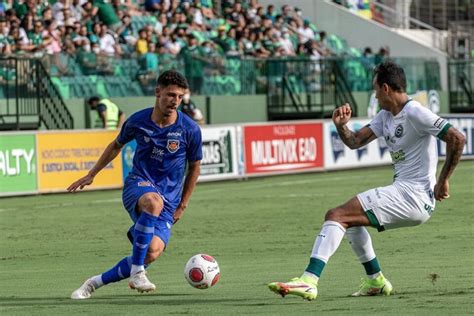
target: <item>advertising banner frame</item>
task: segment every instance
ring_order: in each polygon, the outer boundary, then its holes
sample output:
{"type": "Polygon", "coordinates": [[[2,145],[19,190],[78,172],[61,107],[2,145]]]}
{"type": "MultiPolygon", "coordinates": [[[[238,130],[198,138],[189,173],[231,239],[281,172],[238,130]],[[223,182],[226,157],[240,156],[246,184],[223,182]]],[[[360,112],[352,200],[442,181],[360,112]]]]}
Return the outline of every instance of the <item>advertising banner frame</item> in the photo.
{"type": "MultiPolygon", "coordinates": [[[[31,157],[32,163],[30,167],[33,171],[34,175],[30,176],[34,181],[34,189],[28,188],[24,191],[20,190],[16,191],[8,191],[4,192],[0,191],[0,197],[14,196],[25,195],[38,194],[38,183],[37,160],[37,152],[36,131],[9,131],[0,133],[0,138],[5,137],[10,141],[12,137],[18,136],[22,137],[23,136],[31,138],[31,147],[34,151],[31,157]]],[[[10,169],[10,164],[9,160],[5,160],[5,168],[10,169]]],[[[21,160],[17,155],[17,161],[15,161],[15,166],[21,160]]],[[[21,170],[21,167],[17,166],[17,170],[21,170]]],[[[28,186],[32,184],[28,182],[28,186]]]]}
{"type": "MultiPolygon", "coordinates": [[[[324,170],[324,137],[323,120],[300,120],[296,121],[279,121],[271,122],[242,124],[242,141],[243,165],[243,172],[245,177],[253,177],[299,173],[304,173],[324,170]],[[275,135],[275,128],[280,126],[294,126],[294,131],[291,127],[286,134],[274,140],[281,143],[275,144],[279,151],[285,156],[285,152],[290,153],[292,162],[285,163],[270,164],[269,168],[274,170],[268,170],[268,166],[261,169],[267,168],[268,171],[249,171],[247,159],[253,154],[248,152],[249,148],[247,141],[249,138],[249,130],[255,128],[267,129],[272,128],[275,135]],[[307,163],[301,161],[302,156],[299,154],[302,148],[304,152],[305,143],[311,150],[308,157],[309,159],[307,163]],[[313,124],[318,130],[316,135],[309,135],[305,127],[313,124]],[[315,136],[317,140],[313,137],[306,138],[302,141],[301,137],[297,140],[294,138],[299,136],[315,136]],[[315,147],[316,152],[311,151],[315,147]],[[297,127],[301,127],[298,131],[297,132],[297,127]],[[311,168],[310,164],[314,164],[311,168]],[[282,166],[280,169],[278,165],[282,166]],[[308,142],[305,140],[311,140],[308,142]]],[[[268,150],[268,144],[264,144],[266,153],[268,150]]],[[[275,154],[273,149],[271,149],[272,154],[275,154]]],[[[262,140],[268,142],[270,139],[262,140]]],[[[256,145],[261,147],[261,143],[256,145]]]]}
{"type": "MultiPolygon", "coordinates": [[[[116,136],[110,137],[102,142],[101,148],[95,148],[96,154],[94,160],[84,162],[74,154],[73,161],[69,164],[75,169],[63,169],[69,172],[76,175],[65,181],[61,178],[54,187],[50,184],[44,184],[42,179],[45,179],[42,163],[44,159],[41,155],[44,149],[40,139],[54,136],[59,137],[70,134],[74,137],[78,137],[82,135],[81,141],[87,144],[87,134],[105,135],[114,133],[118,135],[119,130],[90,129],[86,130],[82,129],[80,130],[64,130],[38,131],[36,135],[37,147],[38,148],[37,155],[38,185],[38,193],[46,193],[65,192],[68,185],[82,176],[85,176],[90,169],[96,162],[107,146],[116,136]]],[[[112,171],[108,173],[101,172],[98,176],[100,181],[96,178],[93,184],[83,189],[89,191],[107,189],[117,189],[123,187],[122,172],[122,158],[117,156],[111,164],[115,162],[116,166],[112,167],[112,171]],[[109,180],[104,180],[104,175],[109,180]],[[107,184],[98,184],[104,182],[107,184]]],[[[64,158],[59,156],[59,164],[66,163],[60,160],[64,158]]],[[[73,149],[73,151],[78,153],[79,149],[73,149]]],[[[58,169],[57,172],[63,171],[62,169],[58,169]]]]}

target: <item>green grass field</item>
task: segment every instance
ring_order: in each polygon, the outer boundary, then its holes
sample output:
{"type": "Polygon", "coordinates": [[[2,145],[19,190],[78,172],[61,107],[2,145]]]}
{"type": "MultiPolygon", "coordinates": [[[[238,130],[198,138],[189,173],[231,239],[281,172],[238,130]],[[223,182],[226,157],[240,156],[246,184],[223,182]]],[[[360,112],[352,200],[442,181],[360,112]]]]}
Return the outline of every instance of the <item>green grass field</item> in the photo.
{"type": "Polygon", "coordinates": [[[133,315],[203,314],[224,315],[256,314],[281,315],[324,314],[406,314],[447,315],[472,314],[474,309],[474,292],[473,273],[474,261],[473,238],[474,161],[460,163],[450,183],[451,198],[438,204],[432,219],[424,226],[381,232],[370,229],[375,249],[384,272],[394,285],[396,292],[394,296],[353,298],[347,296],[358,288],[363,270],[345,239],[323,273],[316,302],[308,302],[296,297],[281,298],[268,290],[266,284],[272,281],[284,281],[301,274],[308,262],[314,239],[319,230],[326,210],[343,202],[360,191],[390,183],[393,174],[390,167],[337,172],[293,175],[227,182],[199,184],[184,218],[175,226],[167,251],[150,267],[149,278],[159,286],[154,294],[139,294],[128,289],[127,282],[121,282],[99,289],[89,301],[74,301],[69,299],[70,294],[89,276],[103,272],[129,253],[131,248],[125,234],[131,223],[121,204],[120,191],[111,191],[9,198],[0,199],[0,314],[37,315],[67,314],[104,315],[128,314],[133,315]],[[182,273],[188,257],[200,252],[214,255],[221,267],[221,280],[213,289],[197,290],[187,284],[182,273]]]}

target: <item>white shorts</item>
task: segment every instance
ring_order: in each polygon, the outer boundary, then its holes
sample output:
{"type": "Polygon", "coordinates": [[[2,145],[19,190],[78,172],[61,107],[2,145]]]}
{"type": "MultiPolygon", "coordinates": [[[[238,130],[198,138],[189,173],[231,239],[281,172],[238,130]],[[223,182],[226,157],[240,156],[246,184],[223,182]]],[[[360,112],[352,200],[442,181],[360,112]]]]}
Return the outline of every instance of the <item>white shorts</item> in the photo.
{"type": "Polygon", "coordinates": [[[420,225],[429,219],[435,208],[435,199],[432,191],[418,188],[414,188],[409,185],[399,183],[395,183],[391,185],[368,190],[357,195],[358,198],[372,225],[380,231],[396,228],[420,225]]]}

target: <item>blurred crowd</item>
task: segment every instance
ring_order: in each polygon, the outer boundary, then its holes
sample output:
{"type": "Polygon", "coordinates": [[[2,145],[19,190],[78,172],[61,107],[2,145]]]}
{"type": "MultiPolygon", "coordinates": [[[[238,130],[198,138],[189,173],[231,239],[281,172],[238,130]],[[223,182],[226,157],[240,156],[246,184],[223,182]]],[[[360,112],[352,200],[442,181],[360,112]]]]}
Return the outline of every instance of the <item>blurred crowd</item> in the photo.
{"type": "MultiPolygon", "coordinates": [[[[69,0],[1,0],[0,5],[0,55],[12,54],[55,55],[63,53],[73,55],[82,52],[93,53],[99,56],[120,57],[170,54],[175,56],[182,55],[191,55],[196,58],[207,58],[215,55],[230,56],[276,57],[283,56],[311,56],[315,58],[332,54],[325,44],[325,32],[319,32],[311,22],[304,19],[301,10],[290,5],[284,5],[278,8],[273,5],[263,6],[256,0],[223,0],[219,13],[213,6],[213,0],[70,0],[69,0]],[[138,30],[134,25],[133,20],[147,20],[138,30]]],[[[60,72],[68,73],[64,68],[58,63],[60,72]]]]}

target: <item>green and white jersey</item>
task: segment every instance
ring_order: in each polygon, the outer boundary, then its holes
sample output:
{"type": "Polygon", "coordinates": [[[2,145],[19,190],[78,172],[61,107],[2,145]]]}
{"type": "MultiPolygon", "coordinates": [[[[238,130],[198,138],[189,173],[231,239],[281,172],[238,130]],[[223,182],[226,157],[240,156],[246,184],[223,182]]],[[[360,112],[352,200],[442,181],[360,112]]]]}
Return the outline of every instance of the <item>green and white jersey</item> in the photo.
{"type": "Polygon", "coordinates": [[[436,182],[436,170],[438,159],[437,141],[434,136],[441,138],[446,134],[450,124],[445,120],[424,107],[418,101],[408,100],[400,113],[394,116],[389,111],[381,110],[373,119],[368,126],[374,133],[378,137],[384,137],[390,151],[394,168],[394,182],[401,182],[410,184],[423,189],[433,189],[436,182]]]}

